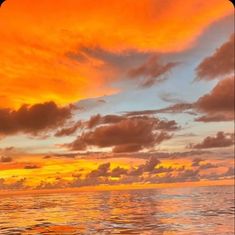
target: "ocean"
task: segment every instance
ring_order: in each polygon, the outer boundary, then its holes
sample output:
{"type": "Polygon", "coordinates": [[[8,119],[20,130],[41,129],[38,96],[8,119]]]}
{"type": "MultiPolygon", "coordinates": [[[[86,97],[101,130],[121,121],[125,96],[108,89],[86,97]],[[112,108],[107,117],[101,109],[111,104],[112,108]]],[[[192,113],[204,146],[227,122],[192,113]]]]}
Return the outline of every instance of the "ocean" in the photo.
{"type": "Polygon", "coordinates": [[[132,190],[88,192],[58,193],[31,195],[14,195],[0,196],[0,234],[9,235],[35,235],[44,234],[48,235],[77,234],[129,234],[156,235],[160,234],[169,235],[177,234],[194,235],[203,234],[207,235],[224,234],[234,234],[234,190],[233,186],[211,186],[207,187],[196,187],[132,190]]]}

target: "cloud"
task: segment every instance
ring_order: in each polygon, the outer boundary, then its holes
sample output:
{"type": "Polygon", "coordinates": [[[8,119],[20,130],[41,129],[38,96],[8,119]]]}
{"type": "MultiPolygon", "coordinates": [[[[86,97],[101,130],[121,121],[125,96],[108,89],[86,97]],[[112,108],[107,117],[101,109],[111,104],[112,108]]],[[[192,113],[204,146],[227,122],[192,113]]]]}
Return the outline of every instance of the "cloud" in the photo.
{"type": "Polygon", "coordinates": [[[192,160],[192,162],[191,166],[194,167],[198,167],[198,170],[204,170],[212,168],[217,168],[218,166],[209,162],[207,163],[202,164],[200,163],[206,161],[200,158],[196,158],[192,160]]]}
{"type": "MultiPolygon", "coordinates": [[[[123,74],[127,73],[127,72],[132,66],[137,65],[141,63],[147,59],[150,55],[155,54],[154,52],[142,52],[134,50],[130,50],[120,51],[119,52],[115,51],[106,50],[99,47],[93,47],[89,46],[91,47],[81,47],[77,48],[77,51],[72,51],[68,53],[67,54],[68,57],[76,61],[81,62],[91,62],[93,61],[100,62],[100,68],[104,69],[108,69],[110,68],[115,71],[119,73],[123,72],[123,74]]],[[[112,78],[114,79],[118,79],[117,76],[116,78],[112,78]]],[[[112,75],[116,75],[118,74],[114,74],[112,75]]]]}
{"type": "Polygon", "coordinates": [[[217,132],[216,136],[214,137],[209,136],[204,139],[201,143],[197,144],[193,144],[192,143],[191,148],[199,149],[210,148],[215,148],[228,147],[233,145],[234,143],[234,135],[232,134],[226,134],[223,132],[217,132]]]}
{"type": "Polygon", "coordinates": [[[180,96],[176,94],[171,92],[163,92],[160,94],[160,98],[165,102],[174,103],[183,103],[183,100],[182,99],[177,96],[180,96]]]}
{"type": "Polygon", "coordinates": [[[128,71],[128,76],[133,79],[137,79],[141,78],[141,82],[140,87],[144,88],[154,86],[152,85],[157,84],[166,80],[168,78],[165,76],[163,76],[178,64],[177,62],[171,62],[164,64],[161,63],[159,57],[155,56],[150,58],[147,62],[140,66],[132,69],[128,71]]]}
{"type": "Polygon", "coordinates": [[[36,169],[40,168],[40,166],[32,164],[28,165],[27,165],[23,168],[26,169],[36,169]]]}
{"type": "Polygon", "coordinates": [[[0,179],[0,189],[5,190],[20,190],[27,189],[26,184],[25,186],[26,178],[19,179],[11,183],[6,182],[6,180],[1,178],[0,179]]]}
{"type": "MultiPolygon", "coordinates": [[[[80,169],[70,173],[72,178],[71,179],[67,179],[62,176],[54,175],[56,176],[42,179],[41,183],[34,185],[33,189],[70,188],[104,184],[107,185],[112,185],[138,183],[142,184],[155,183],[166,183],[185,182],[205,180],[217,180],[226,178],[230,178],[234,176],[234,167],[224,167],[224,160],[215,164],[212,162],[207,161],[205,164],[203,159],[198,159],[191,161],[193,162],[199,163],[194,166],[189,167],[188,165],[180,164],[180,168],[177,161],[170,166],[166,166],[155,156],[149,156],[144,163],[129,168],[125,168],[118,166],[112,167],[112,162],[107,162],[99,164],[97,168],[88,172],[84,170],[85,174],[81,173],[84,169],[80,169]]],[[[11,180],[0,179],[0,189],[25,189],[29,188],[28,184],[31,180],[31,177],[20,179],[12,177],[11,180]]]]}
{"type": "Polygon", "coordinates": [[[89,173],[87,177],[91,177],[91,178],[95,177],[108,176],[108,172],[110,168],[110,163],[108,163],[110,162],[99,165],[98,169],[94,170],[89,173]]]}
{"type": "Polygon", "coordinates": [[[232,73],[234,70],[234,63],[235,65],[234,56],[234,33],[227,42],[223,44],[220,48],[218,48],[214,54],[209,57],[205,58],[198,66],[196,70],[198,79],[203,80],[210,80],[232,73]]]}
{"type": "Polygon", "coordinates": [[[178,129],[177,123],[174,121],[161,120],[157,118],[145,116],[137,117],[113,116],[106,116],[102,117],[98,115],[91,119],[95,121],[88,127],[93,127],[101,123],[105,125],[98,126],[96,129],[84,132],[73,142],[67,145],[70,149],[75,150],[85,150],[88,146],[105,147],[113,147],[113,152],[123,152],[130,151],[131,152],[154,146],[155,144],[159,144],[163,141],[171,138],[171,134],[167,133],[170,131],[173,131],[178,129]]]}
{"type": "Polygon", "coordinates": [[[89,120],[87,122],[87,126],[88,128],[92,128],[98,125],[104,124],[117,123],[123,120],[125,120],[125,117],[117,115],[109,115],[101,116],[100,114],[96,114],[98,115],[91,116],[89,120]]]}
{"type": "Polygon", "coordinates": [[[175,177],[171,177],[168,182],[183,182],[192,181],[196,181],[200,180],[199,171],[200,170],[186,169],[182,171],[175,177]]]}
{"type": "Polygon", "coordinates": [[[165,120],[166,119],[161,120],[155,117],[151,117],[142,115],[139,117],[128,117],[128,115],[122,115],[124,116],[118,115],[106,115],[102,116],[99,114],[92,116],[91,117],[87,122],[86,124],[88,128],[93,128],[100,125],[105,124],[111,124],[118,123],[125,120],[132,119],[138,119],[147,120],[153,122],[157,125],[157,129],[168,130],[176,130],[179,128],[177,124],[174,120],[169,120],[171,121],[165,120]]]}
{"type": "Polygon", "coordinates": [[[71,107],[59,107],[53,102],[46,102],[48,103],[36,104],[31,106],[25,105],[21,106],[18,110],[0,109],[0,135],[8,135],[15,134],[20,132],[35,135],[39,132],[48,130],[57,127],[62,124],[68,119],[70,118],[71,114],[71,107]]]}
{"type": "Polygon", "coordinates": [[[127,116],[131,116],[146,115],[151,115],[161,113],[176,113],[189,112],[187,111],[193,108],[193,104],[189,103],[178,103],[173,105],[172,105],[165,108],[160,109],[148,110],[132,111],[128,112],[124,112],[127,116]]]}
{"type": "Polygon", "coordinates": [[[204,161],[203,160],[203,159],[196,157],[198,158],[194,158],[192,161],[192,165],[190,166],[200,166],[200,162],[204,161]]]}
{"type": "Polygon", "coordinates": [[[230,77],[222,80],[218,82],[218,84],[214,87],[210,93],[205,95],[198,99],[196,103],[195,102],[195,107],[198,111],[207,114],[204,116],[200,117],[195,120],[200,121],[205,121],[203,122],[215,121],[226,121],[233,120],[234,118],[234,77],[230,77]]]}
{"type": "Polygon", "coordinates": [[[120,167],[119,166],[115,168],[110,172],[110,176],[113,177],[121,177],[119,176],[123,175],[127,174],[128,170],[120,167]]]}
{"type": "Polygon", "coordinates": [[[211,163],[204,163],[206,164],[201,164],[199,167],[200,170],[204,170],[213,168],[217,168],[219,166],[211,163]]]}
{"type": "Polygon", "coordinates": [[[142,146],[138,144],[123,144],[121,145],[115,146],[113,149],[113,153],[118,153],[133,152],[137,152],[141,150],[142,148],[142,146]]]}
{"type": "Polygon", "coordinates": [[[146,161],[145,165],[143,167],[143,171],[146,172],[152,172],[155,168],[157,165],[161,163],[158,159],[159,158],[153,157],[150,158],[150,159],[146,161]]]}
{"type": "Polygon", "coordinates": [[[12,157],[8,156],[1,156],[0,158],[0,162],[4,163],[11,162],[13,161],[12,157]]]}
{"type": "MultiPolygon", "coordinates": [[[[108,124],[120,122],[120,121],[125,120],[125,118],[124,116],[114,115],[107,115],[101,116],[100,114],[96,114],[96,115],[91,116],[89,120],[85,122],[79,121],[77,121],[74,125],[60,129],[55,134],[56,137],[67,136],[68,136],[74,133],[79,129],[83,129],[86,128],[91,129],[103,124],[108,124]]],[[[172,123],[172,125],[176,125],[176,123],[172,123]]],[[[173,126],[172,127],[173,129],[173,126]]]]}
{"type": "Polygon", "coordinates": [[[201,116],[197,118],[195,118],[195,121],[202,122],[218,122],[231,121],[231,116],[226,116],[222,114],[218,115],[207,115],[201,116]]]}
{"type": "Polygon", "coordinates": [[[107,177],[111,176],[112,177],[120,177],[122,175],[127,174],[128,170],[123,168],[119,166],[114,168],[111,171],[110,166],[111,166],[110,162],[108,162],[103,164],[102,164],[98,166],[98,168],[92,171],[88,174],[87,174],[86,178],[92,178],[107,177]]]}
{"type": "Polygon", "coordinates": [[[75,104],[75,108],[79,110],[80,111],[89,111],[100,106],[104,105],[106,102],[103,98],[103,96],[101,99],[95,98],[83,99],[79,101],[75,104]]]}
{"type": "Polygon", "coordinates": [[[82,126],[82,122],[80,121],[77,122],[73,125],[69,127],[63,128],[57,131],[55,134],[56,137],[68,136],[73,134],[82,126]]]}
{"type": "Polygon", "coordinates": [[[136,167],[130,168],[129,170],[119,167],[117,167],[112,170],[110,168],[110,162],[102,164],[95,170],[89,173],[86,178],[82,181],[83,180],[76,181],[76,186],[87,185],[97,185],[105,183],[110,184],[123,184],[136,182],[135,183],[169,183],[177,182],[196,181],[200,180],[200,169],[186,169],[184,166],[179,168],[165,167],[161,165],[161,160],[160,162],[156,156],[152,156],[144,163],[136,167]],[[120,179],[117,181],[113,181],[109,178],[110,176],[114,177],[118,177],[120,179]]]}
{"type": "Polygon", "coordinates": [[[144,164],[140,165],[136,168],[132,168],[128,173],[128,175],[133,176],[141,176],[144,172],[155,173],[156,173],[155,170],[156,170],[155,167],[161,163],[158,159],[157,157],[153,156],[151,156],[144,164]]]}
{"type": "Polygon", "coordinates": [[[110,167],[110,162],[99,165],[99,167],[95,170],[91,171],[87,176],[87,178],[110,177],[108,176],[116,177],[120,177],[121,175],[132,176],[139,176],[146,172],[151,173],[156,173],[156,168],[161,162],[156,157],[152,156],[143,164],[138,166],[137,168],[132,168],[128,170],[120,167],[119,166],[111,170],[110,167]]]}

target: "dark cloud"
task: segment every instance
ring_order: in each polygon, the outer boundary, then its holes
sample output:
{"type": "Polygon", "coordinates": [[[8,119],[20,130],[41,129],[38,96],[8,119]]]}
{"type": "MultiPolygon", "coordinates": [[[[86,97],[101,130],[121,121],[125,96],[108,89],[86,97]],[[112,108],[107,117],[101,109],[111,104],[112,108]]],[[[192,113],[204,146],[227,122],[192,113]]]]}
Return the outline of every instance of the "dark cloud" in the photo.
{"type": "Polygon", "coordinates": [[[49,159],[53,156],[47,155],[42,158],[44,159],[49,159]]]}
{"type": "Polygon", "coordinates": [[[195,103],[195,107],[198,111],[207,114],[195,120],[199,121],[203,121],[207,122],[212,121],[224,121],[233,120],[234,118],[234,77],[230,77],[218,82],[218,84],[214,87],[210,93],[205,95],[198,99],[199,100],[195,103]]]}
{"type": "Polygon", "coordinates": [[[199,158],[194,158],[192,161],[192,165],[190,166],[200,166],[200,162],[205,161],[203,159],[199,158]]]}
{"type": "Polygon", "coordinates": [[[57,127],[65,122],[71,115],[71,107],[59,107],[53,102],[46,102],[48,103],[37,104],[30,106],[24,105],[17,110],[4,109],[0,109],[0,135],[9,135],[14,134],[20,132],[32,134],[34,135],[41,131],[45,131],[57,127]]]}
{"type": "Polygon", "coordinates": [[[121,121],[125,119],[125,117],[117,115],[108,115],[102,116],[99,114],[92,116],[91,117],[87,122],[87,126],[88,128],[92,128],[99,125],[104,124],[116,123],[121,121]]]}
{"type": "Polygon", "coordinates": [[[26,178],[23,178],[11,183],[7,183],[5,179],[0,178],[0,189],[3,190],[18,190],[27,189],[26,184],[25,186],[26,178]]]}
{"type": "Polygon", "coordinates": [[[157,125],[157,129],[168,130],[176,130],[179,128],[174,120],[169,121],[167,120],[161,120],[155,117],[152,117],[141,115],[141,117],[128,117],[128,115],[120,116],[122,115],[107,115],[101,116],[100,114],[96,114],[98,115],[90,116],[92,117],[88,120],[86,124],[88,128],[93,128],[100,125],[105,124],[112,124],[120,122],[126,120],[134,119],[138,119],[145,120],[153,122],[157,125]]]}
{"type": "Polygon", "coordinates": [[[56,137],[68,136],[74,134],[81,126],[82,128],[82,123],[83,122],[79,121],[77,122],[73,125],[69,127],[63,128],[57,131],[55,134],[56,137]]]}
{"type": "Polygon", "coordinates": [[[107,163],[102,164],[97,168],[99,169],[94,170],[89,173],[87,177],[92,177],[90,178],[97,177],[102,177],[100,176],[107,177],[108,175],[108,173],[110,168],[110,164],[109,162],[107,163]]]}
{"type": "Polygon", "coordinates": [[[95,59],[103,62],[103,64],[116,69],[117,70],[124,71],[132,66],[145,60],[150,56],[150,53],[146,52],[147,53],[134,51],[117,52],[113,52],[96,47],[81,47],[76,51],[67,53],[67,56],[71,59],[75,60],[79,62],[87,62],[91,59],[95,59]]]}
{"type": "Polygon", "coordinates": [[[4,163],[11,162],[13,161],[12,157],[8,156],[1,156],[0,158],[0,162],[4,163]]]}
{"type": "Polygon", "coordinates": [[[212,114],[208,115],[201,116],[197,118],[195,118],[195,121],[202,122],[218,122],[231,121],[231,117],[229,114],[229,116],[221,114],[217,115],[210,115],[212,114]]]}
{"type": "MultiPolygon", "coordinates": [[[[110,164],[109,162],[99,165],[99,167],[95,170],[91,171],[87,176],[87,178],[92,178],[107,177],[111,176],[112,177],[120,177],[121,175],[132,176],[140,176],[144,173],[148,172],[149,173],[158,173],[156,168],[161,162],[155,157],[150,157],[144,164],[140,165],[136,168],[132,168],[128,170],[120,167],[119,166],[111,170],[110,168],[110,164]]],[[[161,167],[160,172],[166,172],[166,170],[161,167]]]]}
{"type": "Polygon", "coordinates": [[[110,173],[110,176],[113,177],[120,177],[122,175],[126,175],[128,171],[127,169],[122,168],[118,166],[119,167],[114,168],[110,173]]]}
{"type": "Polygon", "coordinates": [[[122,153],[133,152],[137,152],[142,149],[142,146],[138,144],[122,144],[124,145],[119,145],[114,147],[113,149],[113,153],[122,153]]]}
{"type": "Polygon", "coordinates": [[[150,115],[162,113],[170,113],[174,114],[177,113],[181,113],[186,112],[190,114],[195,114],[191,112],[187,112],[192,109],[193,109],[194,105],[190,103],[178,103],[176,104],[175,104],[165,108],[152,110],[146,110],[136,111],[126,112],[124,113],[128,116],[148,115],[150,115]]]}
{"type": "Polygon", "coordinates": [[[179,129],[175,121],[159,120],[158,118],[145,116],[137,117],[133,117],[111,116],[107,116],[103,118],[99,116],[95,116],[94,121],[92,121],[92,125],[88,125],[92,128],[94,126],[102,120],[103,125],[97,127],[96,129],[84,132],[71,144],[67,145],[70,149],[75,150],[85,150],[88,146],[107,147],[113,147],[113,152],[119,152],[123,151],[126,152],[129,148],[129,151],[139,150],[153,146],[156,144],[159,144],[163,141],[171,138],[171,134],[167,132],[179,129]]]}
{"type": "Polygon", "coordinates": [[[207,162],[209,163],[202,163],[206,160],[204,160],[200,158],[196,158],[192,160],[192,162],[191,166],[194,167],[198,167],[198,170],[204,170],[212,168],[217,168],[218,166],[214,164],[207,162]]]}
{"type": "Polygon", "coordinates": [[[97,98],[93,98],[85,99],[81,100],[75,104],[76,110],[77,108],[80,112],[85,111],[89,111],[105,104],[106,103],[105,99],[103,99],[102,97],[98,99],[97,98]]]}
{"type": "Polygon", "coordinates": [[[216,51],[213,55],[204,59],[198,66],[196,70],[198,79],[210,80],[233,72],[234,70],[234,35],[232,35],[229,40],[225,43],[219,48],[216,51]]]}
{"type": "Polygon", "coordinates": [[[188,169],[181,171],[176,177],[172,177],[168,180],[171,182],[183,182],[192,181],[196,181],[200,180],[199,172],[198,168],[197,170],[189,169],[188,169]]]}
{"type": "Polygon", "coordinates": [[[155,168],[157,165],[161,163],[158,159],[159,158],[153,157],[150,158],[150,159],[146,161],[145,165],[143,165],[143,171],[146,172],[152,172],[155,168]]]}
{"type": "Polygon", "coordinates": [[[111,164],[108,162],[100,165],[99,166],[96,170],[91,171],[87,176],[88,179],[91,178],[107,177],[111,176],[112,177],[121,177],[119,176],[123,175],[127,174],[128,170],[123,168],[119,166],[111,170],[110,168],[111,164]]]}
{"type": "Polygon", "coordinates": [[[168,92],[164,92],[160,94],[160,97],[163,101],[171,103],[183,103],[183,100],[176,95],[176,94],[168,92]]]}
{"type": "MultiPolygon", "coordinates": [[[[98,47],[90,47],[92,46],[87,47],[81,46],[78,50],[67,53],[67,57],[71,59],[76,61],[81,64],[87,64],[85,63],[93,64],[92,61],[98,61],[100,62],[99,66],[91,65],[93,69],[101,71],[107,71],[109,76],[105,76],[106,83],[111,83],[117,81],[123,80],[130,79],[130,68],[140,67],[139,65],[144,63],[147,59],[151,57],[156,56],[156,53],[152,52],[141,52],[134,50],[128,50],[116,52],[112,52],[98,47]]],[[[161,65],[164,66],[166,65],[161,65]]]]}
{"type": "MultiPolygon", "coordinates": [[[[77,157],[78,153],[74,152],[76,153],[72,152],[74,153],[70,153],[66,152],[67,153],[56,153],[50,156],[51,157],[67,158],[69,158],[73,159],[77,157]]],[[[81,155],[80,152],[79,154],[81,155]]]]}
{"type": "Polygon", "coordinates": [[[133,79],[134,79],[144,78],[144,80],[142,79],[141,82],[140,86],[144,88],[153,86],[153,85],[164,81],[168,78],[166,76],[162,76],[164,75],[177,65],[178,65],[178,62],[171,62],[164,64],[161,63],[159,57],[157,56],[153,56],[145,63],[138,67],[132,69],[128,72],[128,76],[133,79]]]}
{"type": "Polygon", "coordinates": [[[204,163],[206,164],[201,164],[199,167],[200,170],[204,170],[213,168],[217,168],[219,166],[211,163],[204,163]]]}
{"type": "Polygon", "coordinates": [[[157,157],[153,156],[151,157],[145,162],[146,163],[141,165],[136,168],[132,168],[128,173],[128,175],[135,176],[140,176],[145,172],[152,173],[156,173],[155,171],[155,167],[161,163],[158,159],[157,157]]]}
{"type": "Polygon", "coordinates": [[[215,135],[217,136],[209,136],[204,139],[201,143],[197,144],[193,144],[192,143],[191,148],[199,149],[210,148],[215,148],[228,147],[233,145],[234,143],[234,135],[232,134],[226,134],[223,132],[219,132],[215,135]]]}
{"type": "Polygon", "coordinates": [[[171,183],[184,182],[188,182],[199,181],[200,179],[199,171],[197,168],[196,170],[192,169],[185,169],[185,167],[179,168],[177,172],[173,170],[170,169],[164,176],[160,177],[152,177],[149,181],[152,183],[171,183]]]}
{"type": "Polygon", "coordinates": [[[23,168],[26,169],[36,169],[40,168],[40,166],[32,164],[28,165],[27,165],[23,168]]]}

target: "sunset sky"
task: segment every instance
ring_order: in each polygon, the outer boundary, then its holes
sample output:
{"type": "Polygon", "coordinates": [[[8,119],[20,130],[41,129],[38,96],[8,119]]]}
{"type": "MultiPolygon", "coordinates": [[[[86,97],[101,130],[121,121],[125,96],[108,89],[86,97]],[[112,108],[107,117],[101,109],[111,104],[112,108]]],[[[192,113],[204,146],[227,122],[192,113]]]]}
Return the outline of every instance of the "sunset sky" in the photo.
{"type": "Polygon", "coordinates": [[[214,0],[212,6],[211,1],[199,0],[143,0],[139,1],[131,0],[102,0],[98,1],[82,0],[33,1],[29,0],[6,0],[0,8],[0,190],[71,188],[85,186],[110,185],[138,185],[225,180],[233,179],[234,174],[234,8],[229,0],[214,0]]]}

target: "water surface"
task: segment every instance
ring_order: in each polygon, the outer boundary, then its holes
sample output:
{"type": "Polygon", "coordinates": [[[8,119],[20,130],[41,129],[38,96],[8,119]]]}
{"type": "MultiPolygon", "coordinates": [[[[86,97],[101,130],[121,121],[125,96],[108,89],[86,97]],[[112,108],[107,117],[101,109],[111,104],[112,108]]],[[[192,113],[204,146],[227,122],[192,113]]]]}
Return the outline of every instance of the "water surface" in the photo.
{"type": "Polygon", "coordinates": [[[232,186],[211,186],[209,187],[175,188],[167,189],[118,191],[94,192],[81,192],[60,194],[4,196],[0,197],[0,234],[13,235],[21,235],[45,234],[50,235],[61,234],[141,234],[145,235],[170,234],[188,234],[192,235],[201,234],[211,235],[218,234],[234,234],[234,191],[232,186]]]}

